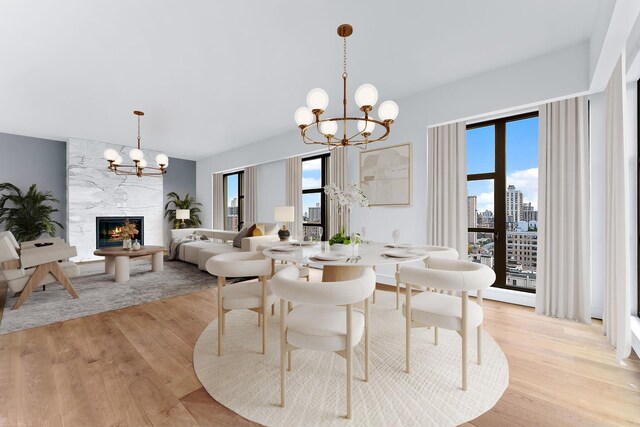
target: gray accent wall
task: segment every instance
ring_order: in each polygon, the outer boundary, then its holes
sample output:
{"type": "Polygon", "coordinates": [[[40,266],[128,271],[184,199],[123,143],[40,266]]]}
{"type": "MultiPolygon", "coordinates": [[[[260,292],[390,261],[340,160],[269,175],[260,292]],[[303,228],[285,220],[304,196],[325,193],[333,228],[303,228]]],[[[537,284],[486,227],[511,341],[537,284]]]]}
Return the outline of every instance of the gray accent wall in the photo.
{"type": "MultiPolygon", "coordinates": [[[[64,225],[67,221],[66,214],[67,209],[66,182],[66,142],[9,134],[0,132],[0,182],[10,182],[26,192],[30,185],[35,183],[40,191],[50,191],[61,203],[55,207],[60,211],[54,214],[53,219],[64,225]]],[[[59,230],[58,235],[66,239],[66,230],[59,230]]]]}
{"type": "MultiPolygon", "coordinates": [[[[188,193],[195,197],[196,195],[196,162],[188,160],[174,158],[170,158],[167,172],[164,177],[164,190],[163,209],[168,200],[166,195],[173,191],[183,197],[188,193]]],[[[165,241],[165,245],[168,245],[169,239],[169,232],[171,225],[164,219],[165,241]]],[[[200,217],[203,221],[202,213],[200,217]]],[[[198,201],[204,204],[200,199],[198,201]]]]}

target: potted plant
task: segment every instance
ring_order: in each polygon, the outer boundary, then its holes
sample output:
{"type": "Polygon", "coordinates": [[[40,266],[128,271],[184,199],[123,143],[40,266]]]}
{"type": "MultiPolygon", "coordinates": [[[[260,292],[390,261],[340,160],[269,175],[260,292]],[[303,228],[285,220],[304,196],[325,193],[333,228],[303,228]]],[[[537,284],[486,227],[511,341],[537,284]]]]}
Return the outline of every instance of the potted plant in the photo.
{"type": "MultiPolygon", "coordinates": [[[[338,209],[339,232],[332,236],[329,242],[330,245],[339,244],[343,244],[347,245],[351,243],[349,233],[345,233],[345,226],[341,223],[343,209],[349,218],[350,208],[356,205],[363,207],[368,207],[369,203],[367,198],[362,190],[354,182],[344,190],[334,184],[324,185],[324,192],[334,204],[335,203],[338,209]]],[[[353,233],[357,241],[353,243],[361,243],[359,233],[353,233]]]]}
{"type": "Polygon", "coordinates": [[[139,233],[136,227],[135,223],[128,222],[130,220],[125,220],[120,230],[119,235],[120,238],[123,239],[123,249],[132,249],[132,244],[131,239],[133,239],[135,235],[139,233]]]}
{"type": "Polygon", "coordinates": [[[54,238],[56,234],[55,225],[63,229],[63,225],[52,219],[51,215],[59,210],[51,206],[50,203],[60,203],[57,199],[53,197],[50,191],[40,192],[35,184],[31,185],[25,194],[18,187],[10,183],[0,183],[0,192],[4,192],[0,198],[0,225],[4,224],[4,228],[12,233],[19,242],[37,240],[42,234],[47,234],[54,238]]]}
{"type": "Polygon", "coordinates": [[[184,220],[184,222],[188,228],[198,228],[201,224],[199,217],[201,203],[196,202],[195,198],[188,193],[186,195],[182,200],[176,192],[171,192],[166,195],[169,199],[164,208],[165,212],[164,217],[171,223],[175,229],[179,228],[182,220],[176,219],[176,210],[181,209],[186,209],[190,211],[190,218],[184,220]]]}

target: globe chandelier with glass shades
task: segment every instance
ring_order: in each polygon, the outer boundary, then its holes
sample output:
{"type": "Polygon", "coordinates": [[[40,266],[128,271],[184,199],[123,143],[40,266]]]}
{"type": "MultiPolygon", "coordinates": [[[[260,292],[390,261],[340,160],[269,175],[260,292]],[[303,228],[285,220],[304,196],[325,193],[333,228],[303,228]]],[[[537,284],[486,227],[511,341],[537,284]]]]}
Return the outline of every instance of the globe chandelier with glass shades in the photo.
{"type": "Polygon", "coordinates": [[[348,24],[341,24],[337,30],[338,35],[343,38],[343,117],[325,118],[321,117],[330,102],[327,92],[320,88],[314,88],[308,94],[306,100],[307,106],[298,108],[294,115],[295,120],[301,131],[303,142],[307,144],[318,144],[327,146],[330,150],[337,147],[355,146],[364,149],[372,142],[384,141],[388,138],[390,131],[390,126],[397,117],[399,110],[398,105],[393,101],[388,100],[381,103],[378,109],[379,121],[369,116],[378,99],[377,89],[372,84],[364,83],[355,91],[355,99],[360,111],[364,113],[364,117],[347,117],[347,65],[346,40],[353,32],[352,26],[348,24]]]}
{"type": "Polygon", "coordinates": [[[118,175],[134,175],[139,177],[146,176],[161,176],[166,173],[169,161],[168,156],[162,153],[158,154],[155,158],[158,167],[149,166],[147,161],[144,158],[144,154],[141,150],[140,119],[145,113],[141,111],[133,111],[137,117],[138,125],[137,148],[131,149],[128,154],[134,164],[132,165],[123,164],[123,159],[117,151],[113,149],[108,149],[104,151],[104,157],[108,162],[108,169],[118,175]]]}

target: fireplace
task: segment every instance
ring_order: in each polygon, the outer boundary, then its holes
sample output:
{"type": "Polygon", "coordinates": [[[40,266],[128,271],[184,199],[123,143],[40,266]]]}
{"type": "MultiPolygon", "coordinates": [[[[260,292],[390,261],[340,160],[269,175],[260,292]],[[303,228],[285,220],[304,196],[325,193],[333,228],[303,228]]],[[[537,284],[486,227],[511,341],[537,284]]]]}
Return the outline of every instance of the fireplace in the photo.
{"type": "Polygon", "coordinates": [[[125,216],[121,217],[96,217],[96,248],[98,249],[102,248],[122,246],[122,239],[118,234],[123,223],[126,219],[131,223],[136,224],[136,229],[140,232],[134,237],[139,241],[141,245],[144,245],[144,217],[140,216],[125,216]]]}

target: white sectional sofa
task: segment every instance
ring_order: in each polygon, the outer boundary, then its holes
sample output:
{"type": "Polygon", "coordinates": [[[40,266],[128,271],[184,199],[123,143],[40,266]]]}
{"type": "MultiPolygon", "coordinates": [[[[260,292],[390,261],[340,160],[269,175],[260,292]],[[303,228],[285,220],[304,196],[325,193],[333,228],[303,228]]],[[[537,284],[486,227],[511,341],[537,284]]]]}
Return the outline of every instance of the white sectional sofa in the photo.
{"type": "Polygon", "coordinates": [[[259,223],[264,225],[266,235],[260,236],[243,237],[240,248],[234,247],[232,243],[238,232],[221,230],[197,228],[183,229],[174,229],[170,230],[171,242],[189,235],[206,236],[207,240],[197,240],[181,243],[178,249],[177,259],[194,264],[198,265],[199,269],[206,271],[206,263],[209,258],[223,253],[245,251],[257,251],[259,245],[268,242],[279,241],[277,234],[278,226],[274,223],[259,223]]]}

